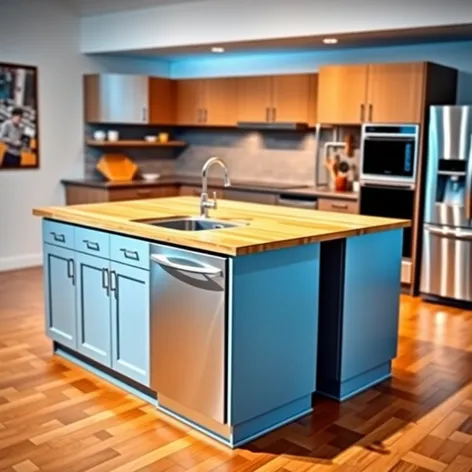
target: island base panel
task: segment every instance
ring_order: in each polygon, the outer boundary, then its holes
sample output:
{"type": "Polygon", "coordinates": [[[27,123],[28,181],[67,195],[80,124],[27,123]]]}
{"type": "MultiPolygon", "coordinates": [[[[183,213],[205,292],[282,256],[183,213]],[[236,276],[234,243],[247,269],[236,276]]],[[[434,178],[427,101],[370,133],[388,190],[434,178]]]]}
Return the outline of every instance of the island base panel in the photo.
{"type": "Polygon", "coordinates": [[[231,448],[239,447],[252,441],[268,433],[309,414],[313,411],[312,405],[311,394],[310,394],[243,423],[232,426],[220,424],[202,417],[197,413],[190,410],[160,395],[158,399],[157,407],[160,411],[223,444],[231,448]]]}
{"type": "Polygon", "coordinates": [[[101,364],[90,359],[71,349],[56,342],[53,342],[53,352],[58,356],[80,367],[121,389],[157,407],[157,394],[150,389],[137,383],[131,379],[120,374],[106,367],[101,364]]]}
{"type": "Polygon", "coordinates": [[[390,366],[397,353],[399,312],[399,298],[401,282],[402,230],[392,230],[340,240],[330,241],[321,244],[320,267],[320,290],[317,379],[317,392],[342,401],[381,382],[390,376],[390,366]]]}
{"type": "Polygon", "coordinates": [[[391,362],[387,362],[379,366],[361,374],[360,375],[342,382],[335,380],[318,376],[318,384],[317,393],[330,398],[343,402],[368,389],[390,378],[391,376],[391,362]]]}

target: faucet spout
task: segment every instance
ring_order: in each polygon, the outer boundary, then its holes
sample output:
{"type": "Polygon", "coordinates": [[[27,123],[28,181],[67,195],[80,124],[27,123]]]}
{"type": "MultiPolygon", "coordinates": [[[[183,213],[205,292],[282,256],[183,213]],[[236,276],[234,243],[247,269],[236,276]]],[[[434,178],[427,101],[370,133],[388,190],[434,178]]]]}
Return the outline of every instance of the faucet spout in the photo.
{"type": "Polygon", "coordinates": [[[224,186],[227,187],[231,185],[228,168],[224,161],[217,157],[212,157],[206,161],[202,168],[202,189],[200,201],[200,216],[203,218],[208,218],[208,208],[217,209],[217,203],[216,192],[213,196],[213,200],[208,200],[208,176],[209,170],[212,166],[216,164],[223,168],[224,172],[224,186]]]}

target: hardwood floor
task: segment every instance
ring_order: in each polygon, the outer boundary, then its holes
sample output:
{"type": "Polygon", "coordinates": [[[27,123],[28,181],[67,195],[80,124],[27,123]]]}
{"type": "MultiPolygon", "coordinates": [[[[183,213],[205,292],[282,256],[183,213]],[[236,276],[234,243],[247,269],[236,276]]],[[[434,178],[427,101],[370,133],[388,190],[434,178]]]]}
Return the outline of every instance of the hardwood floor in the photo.
{"type": "Polygon", "coordinates": [[[325,399],[317,399],[315,413],[256,441],[247,448],[231,451],[172,421],[142,401],[115,388],[69,363],[51,356],[51,344],[43,332],[43,301],[41,272],[38,268],[0,274],[0,470],[22,472],[47,471],[75,472],[86,471],[145,471],[168,472],[188,470],[205,471],[234,471],[407,472],[472,472],[472,313],[423,303],[416,299],[402,296],[399,355],[395,362],[393,379],[341,405],[325,399]]]}

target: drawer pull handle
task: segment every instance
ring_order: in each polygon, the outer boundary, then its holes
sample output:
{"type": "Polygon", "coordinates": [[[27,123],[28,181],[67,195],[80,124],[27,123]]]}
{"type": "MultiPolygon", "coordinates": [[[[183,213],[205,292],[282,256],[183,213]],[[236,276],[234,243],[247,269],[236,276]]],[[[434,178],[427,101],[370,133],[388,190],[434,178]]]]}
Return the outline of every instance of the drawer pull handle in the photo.
{"type": "Polygon", "coordinates": [[[130,250],[123,248],[121,248],[120,251],[122,251],[124,255],[124,257],[130,259],[139,261],[139,255],[137,251],[130,250]]]}
{"type": "Polygon", "coordinates": [[[64,243],[65,241],[65,235],[63,234],[59,234],[55,232],[51,232],[51,234],[53,237],[55,241],[64,243]]]}
{"type": "Polygon", "coordinates": [[[331,206],[332,208],[341,209],[348,209],[348,205],[346,204],[332,204],[331,206]]]}
{"type": "Polygon", "coordinates": [[[151,195],[151,190],[137,190],[137,195],[142,196],[144,196],[151,195]]]}
{"type": "Polygon", "coordinates": [[[83,240],[83,241],[86,245],[87,248],[91,250],[98,251],[99,251],[99,244],[96,242],[91,241],[87,240],[83,240]]]}

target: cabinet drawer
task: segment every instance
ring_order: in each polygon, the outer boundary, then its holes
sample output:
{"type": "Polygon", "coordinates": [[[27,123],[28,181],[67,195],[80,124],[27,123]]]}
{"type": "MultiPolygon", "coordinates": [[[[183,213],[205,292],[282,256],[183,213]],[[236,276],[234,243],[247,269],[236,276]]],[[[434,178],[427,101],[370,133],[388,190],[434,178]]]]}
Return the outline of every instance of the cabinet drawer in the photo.
{"type": "Polygon", "coordinates": [[[148,270],[150,266],[149,243],[135,238],[116,235],[110,235],[110,259],[114,261],[123,263],[132,266],[148,270]]]}
{"type": "Polygon", "coordinates": [[[43,229],[43,241],[54,245],[59,246],[65,247],[73,249],[74,247],[74,240],[75,226],[48,220],[43,220],[42,231],[43,229]]]}
{"type": "Polygon", "coordinates": [[[110,254],[110,235],[106,232],[83,228],[79,228],[77,227],[75,231],[75,249],[78,251],[96,256],[102,257],[108,259],[110,254]]]}
{"type": "Polygon", "coordinates": [[[325,198],[318,198],[318,209],[322,211],[326,211],[348,213],[359,213],[359,206],[358,201],[352,200],[333,199],[325,198]]]}
{"type": "Polygon", "coordinates": [[[109,200],[112,201],[137,200],[139,199],[158,198],[174,196],[178,194],[177,186],[169,185],[167,186],[146,187],[140,188],[118,189],[109,190],[109,200]]]}

